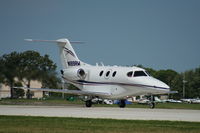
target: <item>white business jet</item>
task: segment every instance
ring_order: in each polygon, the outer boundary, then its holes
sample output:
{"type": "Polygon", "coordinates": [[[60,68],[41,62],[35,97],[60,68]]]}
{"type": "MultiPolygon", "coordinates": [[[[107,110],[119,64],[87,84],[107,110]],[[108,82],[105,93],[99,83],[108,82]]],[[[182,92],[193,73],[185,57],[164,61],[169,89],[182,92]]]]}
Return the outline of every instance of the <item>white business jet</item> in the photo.
{"type": "Polygon", "coordinates": [[[60,52],[60,56],[63,68],[61,71],[62,77],[67,83],[70,83],[77,87],[77,88],[81,90],[56,89],[34,88],[29,88],[34,90],[35,89],[43,91],[58,92],[79,95],[87,96],[87,99],[85,99],[86,107],[91,107],[93,103],[92,102],[92,98],[115,99],[119,99],[119,107],[124,108],[126,104],[125,100],[130,97],[134,96],[143,95],[150,95],[151,97],[150,108],[154,108],[155,104],[153,96],[157,94],[165,94],[170,93],[170,87],[161,81],[152,77],[143,69],[135,66],[131,67],[108,66],[100,65],[93,66],[80,61],[70,43],[81,43],[79,42],[71,42],[67,39],[49,40],[39,40],[25,39],[26,41],[37,42],[52,42],[57,44],[59,48],[60,52]]]}

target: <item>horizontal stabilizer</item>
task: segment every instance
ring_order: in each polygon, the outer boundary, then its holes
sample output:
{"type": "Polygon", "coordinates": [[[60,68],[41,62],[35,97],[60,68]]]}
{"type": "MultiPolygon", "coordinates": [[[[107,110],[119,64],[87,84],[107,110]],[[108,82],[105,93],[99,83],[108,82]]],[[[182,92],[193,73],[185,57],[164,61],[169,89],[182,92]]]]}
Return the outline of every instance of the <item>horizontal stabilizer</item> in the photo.
{"type": "Polygon", "coordinates": [[[35,42],[46,42],[59,43],[65,43],[69,42],[75,44],[81,44],[85,42],[79,41],[69,41],[68,39],[64,39],[52,40],[40,40],[28,39],[24,39],[24,41],[35,42]]]}
{"type": "Polygon", "coordinates": [[[56,40],[38,40],[28,39],[24,39],[25,41],[34,42],[52,42],[56,43],[58,41],[56,40]]]}

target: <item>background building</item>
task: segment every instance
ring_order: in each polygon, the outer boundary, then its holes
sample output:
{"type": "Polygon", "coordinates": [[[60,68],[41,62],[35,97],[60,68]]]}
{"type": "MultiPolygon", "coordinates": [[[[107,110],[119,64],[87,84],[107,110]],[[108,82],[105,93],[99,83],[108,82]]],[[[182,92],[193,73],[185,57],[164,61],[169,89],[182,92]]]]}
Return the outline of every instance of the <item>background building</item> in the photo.
{"type": "MultiPolygon", "coordinates": [[[[10,87],[5,85],[6,84],[0,84],[0,98],[10,98],[11,94],[10,96],[10,87]]],[[[42,91],[34,90],[35,91],[31,91],[32,95],[32,98],[42,98],[43,96],[43,92],[42,91]]],[[[30,87],[33,88],[41,88],[42,86],[41,82],[33,80],[30,82],[30,87]]],[[[25,90],[25,92],[24,99],[26,96],[27,90],[25,90]]],[[[25,88],[26,85],[22,83],[22,84],[25,88]]]]}

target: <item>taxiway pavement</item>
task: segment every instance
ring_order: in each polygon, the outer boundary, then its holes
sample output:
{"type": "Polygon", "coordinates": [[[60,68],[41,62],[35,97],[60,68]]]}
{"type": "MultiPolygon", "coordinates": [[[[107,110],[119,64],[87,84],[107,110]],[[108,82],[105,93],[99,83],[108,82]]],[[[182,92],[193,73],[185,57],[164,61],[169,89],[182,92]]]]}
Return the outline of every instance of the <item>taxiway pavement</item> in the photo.
{"type": "Polygon", "coordinates": [[[33,106],[13,105],[0,105],[0,115],[12,115],[33,116],[38,116],[59,117],[69,117],[90,118],[99,118],[118,119],[139,120],[160,120],[181,121],[187,121],[200,122],[200,110],[194,110],[174,109],[153,109],[133,108],[122,108],[102,107],[95,107],[89,108],[77,106],[33,106]]]}

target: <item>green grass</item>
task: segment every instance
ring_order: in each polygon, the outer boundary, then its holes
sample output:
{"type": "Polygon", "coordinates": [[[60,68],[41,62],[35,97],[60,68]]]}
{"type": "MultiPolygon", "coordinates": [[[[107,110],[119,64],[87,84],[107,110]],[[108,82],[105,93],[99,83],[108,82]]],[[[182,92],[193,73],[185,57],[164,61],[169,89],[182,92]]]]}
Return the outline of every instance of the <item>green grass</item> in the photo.
{"type": "Polygon", "coordinates": [[[195,104],[181,103],[160,103],[156,105],[156,108],[171,109],[189,109],[200,110],[200,104],[195,104]]]}
{"type": "MultiPolygon", "coordinates": [[[[82,107],[86,104],[83,101],[79,100],[69,101],[62,99],[48,99],[44,100],[32,99],[3,99],[1,100],[0,101],[0,105],[40,105],[57,106],[64,106],[71,105],[82,106],[82,107]]],[[[156,103],[156,108],[167,109],[187,109],[200,110],[200,104],[196,104],[178,103],[158,103],[157,105],[156,103]]],[[[149,106],[148,105],[144,105],[135,103],[133,104],[125,106],[128,108],[149,108],[149,106]]],[[[118,107],[118,105],[114,104],[114,105],[96,104],[92,105],[95,107],[118,107]]]]}
{"type": "Polygon", "coordinates": [[[196,122],[190,122],[168,121],[153,121],[133,120],[122,120],[102,119],[72,118],[50,117],[39,117],[17,116],[0,116],[0,133],[199,133],[200,131],[200,123],[196,122]]]}
{"type": "MultiPolygon", "coordinates": [[[[200,110],[200,104],[194,104],[180,103],[157,103],[155,107],[155,108],[166,109],[189,109],[200,110]]],[[[137,108],[149,108],[149,107],[148,105],[144,105],[138,104],[134,103],[136,104],[129,105],[126,107],[137,108]]]]}

